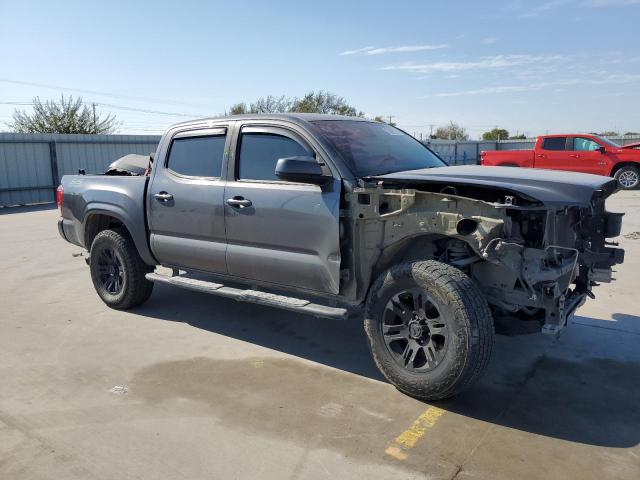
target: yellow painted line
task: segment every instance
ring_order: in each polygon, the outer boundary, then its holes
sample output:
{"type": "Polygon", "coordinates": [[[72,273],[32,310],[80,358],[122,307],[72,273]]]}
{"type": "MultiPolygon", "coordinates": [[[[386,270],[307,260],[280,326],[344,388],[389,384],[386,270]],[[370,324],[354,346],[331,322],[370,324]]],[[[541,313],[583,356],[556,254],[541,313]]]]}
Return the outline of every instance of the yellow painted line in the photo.
{"type": "Polygon", "coordinates": [[[391,445],[385,450],[385,453],[399,460],[404,460],[407,458],[407,454],[404,452],[398,447],[391,445]]]}
{"type": "Polygon", "coordinates": [[[446,411],[435,406],[430,406],[416,419],[410,427],[399,435],[385,451],[385,453],[399,460],[405,460],[408,455],[407,451],[414,447],[417,442],[423,437],[428,429],[433,427],[437,421],[446,411]]]}

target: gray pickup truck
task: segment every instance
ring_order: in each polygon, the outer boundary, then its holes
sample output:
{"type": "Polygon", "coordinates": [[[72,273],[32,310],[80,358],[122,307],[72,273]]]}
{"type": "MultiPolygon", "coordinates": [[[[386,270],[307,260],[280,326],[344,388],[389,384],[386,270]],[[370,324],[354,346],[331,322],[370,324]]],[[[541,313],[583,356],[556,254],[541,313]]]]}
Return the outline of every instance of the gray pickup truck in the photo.
{"type": "Polygon", "coordinates": [[[341,320],[362,316],[373,358],[384,376],[401,391],[420,398],[434,400],[455,395],[476,380],[489,362],[495,330],[499,333],[543,332],[557,334],[598,283],[611,281],[612,266],[622,262],[625,252],[607,240],[620,234],[622,214],[606,212],[605,199],[617,190],[615,179],[593,175],[502,167],[448,166],[430,149],[393,126],[358,118],[309,114],[235,116],[200,120],[174,125],[163,136],[155,154],[136,164],[135,157],[125,157],[102,175],[65,175],[57,193],[61,211],[58,229],[63,239],[87,249],[92,281],[99,296],[111,308],[128,309],[146,302],[156,281],[220,296],[341,320]],[[165,275],[154,271],[158,264],[168,268],[165,275]]]}

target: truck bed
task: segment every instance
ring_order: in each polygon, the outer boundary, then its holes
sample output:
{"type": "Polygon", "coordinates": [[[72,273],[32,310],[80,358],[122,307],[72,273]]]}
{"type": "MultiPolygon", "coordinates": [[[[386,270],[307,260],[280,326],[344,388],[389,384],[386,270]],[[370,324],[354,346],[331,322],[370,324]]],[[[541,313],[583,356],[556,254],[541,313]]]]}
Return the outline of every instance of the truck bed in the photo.
{"type": "Polygon", "coordinates": [[[149,249],[148,242],[148,234],[146,226],[146,191],[149,177],[143,176],[81,175],[65,175],[62,180],[65,199],[59,222],[59,231],[67,241],[85,248],[90,247],[86,238],[88,225],[91,216],[96,216],[102,213],[116,218],[127,227],[141,255],[146,262],[152,264],[156,263],[149,249]],[[86,214],[91,209],[91,215],[86,214]]]}
{"type": "Polygon", "coordinates": [[[481,165],[486,166],[506,166],[529,167],[534,167],[534,158],[535,152],[532,150],[504,150],[502,151],[483,151],[481,154],[481,165]]]}

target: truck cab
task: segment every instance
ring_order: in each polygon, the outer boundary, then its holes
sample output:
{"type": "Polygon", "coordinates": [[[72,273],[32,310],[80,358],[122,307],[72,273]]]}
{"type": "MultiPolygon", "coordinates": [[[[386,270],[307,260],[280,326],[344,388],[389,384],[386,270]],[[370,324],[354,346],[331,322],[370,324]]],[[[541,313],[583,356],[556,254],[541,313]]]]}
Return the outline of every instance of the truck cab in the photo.
{"type": "Polygon", "coordinates": [[[237,119],[184,124],[174,127],[162,139],[151,175],[147,205],[151,251],[164,265],[201,270],[261,282],[337,295],[339,287],[340,252],[338,226],[341,181],[324,148],[311,135],[293,123],[282,120],[237,119]],[[321,166],[325,178],[323,185],[279,178],[275,173],[279,158],[307,158],[321,166]]]}

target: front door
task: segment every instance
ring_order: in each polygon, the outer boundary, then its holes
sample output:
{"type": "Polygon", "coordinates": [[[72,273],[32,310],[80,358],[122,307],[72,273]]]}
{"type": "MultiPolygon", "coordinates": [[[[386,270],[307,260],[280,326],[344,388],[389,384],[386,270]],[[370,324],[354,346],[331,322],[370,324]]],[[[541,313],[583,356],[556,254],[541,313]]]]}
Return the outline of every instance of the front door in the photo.
{"type": "Polygon", "coordinates": [[[601,175],[606,175],[608,162],[607,155],[598,150],[601,146],[595,141],[589,138],[583,137],[574,137],[572,142],[568,142],[572,149],[569,153],[575,164],[575,168],[571,170],[580,172],[601,175]]]}
{"type": "Polygon", "coordinates": [[[226,249],[223,198],[225,184],[222,173],[227,143],[227,127],[183,132],[173,137],[163,164],[155,165],[150,189],[149,208],[149,219],[151,235],[151,249],[157,259],[164,265],[182,267],[218,273],[226,273],[226,249]]]}
{"type": "Polygon", "coordinates": [[[280,181],[275,174],[277,159],[294,156],[318,156],[307,140],[298,132],[282,127],[266,127],[245,125],[238,134],[233,163],[233,170],[229,172],[225,193],[225,218],[227,242],[227,263],[229,274],[250,280],[327,293],[338,293],[340,260],[339,239],[339,215],[340,181],[336,179],[326,187],[308,184],[280,181]]]}

